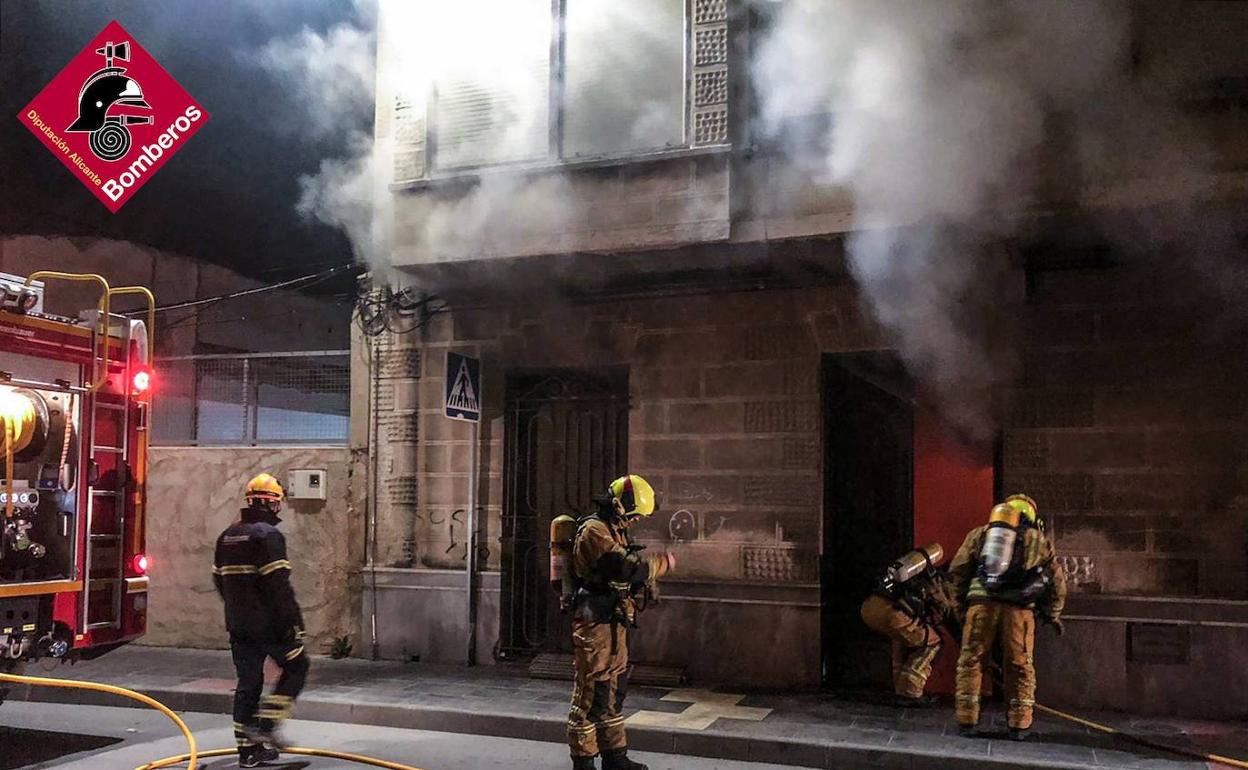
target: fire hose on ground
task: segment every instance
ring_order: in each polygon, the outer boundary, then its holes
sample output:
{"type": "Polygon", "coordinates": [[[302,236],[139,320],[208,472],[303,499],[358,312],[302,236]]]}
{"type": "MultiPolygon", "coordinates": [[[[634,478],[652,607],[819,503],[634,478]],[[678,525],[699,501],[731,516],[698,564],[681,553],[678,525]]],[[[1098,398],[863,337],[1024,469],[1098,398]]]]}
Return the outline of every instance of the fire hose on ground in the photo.
{"type": "MultiPolygon", "coordinates": [[[[237,753],[237,748],[229,748],[200,751],[193,734],[187,725],[176,713],[160,702],[144,694],[120,687],[92,682],[34,677],[0,673],[0,681],[31,686],[87,690],[106,693],[135,700],[160,712],[175,724],[186,740],[190,751],[184,754],[162,758],[143,765],[134,770],[157,770],[187,762],[186,770],[196,770],[200,759],[233,755],[237,753]]],[[[386,770],[421,770],[412,766],[368,756],[330,750],[299,747],[284,748],[282,753],[321,757],[368,765],[386,770]]]]}
{"type": "MultiPolygon", "coordinates": [[[[1241,760],[1195,749],[1187,749],[1156,741],[1140,736],[1037,703],[1034,709],[1049,715],[1095,731],[1121,738],[1144,747],[1202,761],[1248,770],[1248,761],[1241,760]]],[[[989,670],[994,686],[1003,688],[1003,675],[999,667],[991,665],[989,670]]]]}
{"type": "Polygon", "coordinates": [[[1034,707],[1043,713],[1107,734],[1119,737],[1145,747],[1175,754],[1202,761],[1225,765],[1231,767],[1248,769],[1248,762],[1211,753],[1204,753],[1196,749],[1186,749],[1169,745],[1125,732],[1109,726],[1089,720],[1039,704],[1034,707]]]}

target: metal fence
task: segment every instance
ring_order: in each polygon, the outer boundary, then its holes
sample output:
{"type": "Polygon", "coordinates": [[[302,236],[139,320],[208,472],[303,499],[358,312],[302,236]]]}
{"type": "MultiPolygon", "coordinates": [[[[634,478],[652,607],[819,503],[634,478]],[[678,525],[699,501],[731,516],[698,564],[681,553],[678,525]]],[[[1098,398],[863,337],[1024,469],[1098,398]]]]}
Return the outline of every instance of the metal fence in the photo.
{"type": "Polygon", "coordinates": [[[155,365],[154,406],[152,444],[176,446],[311,444],[347,444],[350,407],[350,370],[349,351],[314,351],[282,353],[206,355],[157,358],[155,365]]]}

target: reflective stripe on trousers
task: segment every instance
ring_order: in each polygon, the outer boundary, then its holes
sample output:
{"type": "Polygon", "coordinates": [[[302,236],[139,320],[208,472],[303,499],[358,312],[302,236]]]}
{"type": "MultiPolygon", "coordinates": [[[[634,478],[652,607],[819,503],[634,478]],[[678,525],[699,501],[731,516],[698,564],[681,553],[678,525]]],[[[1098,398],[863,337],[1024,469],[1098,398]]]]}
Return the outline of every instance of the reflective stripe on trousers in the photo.
{"type": "Polygon", "coordinates": [[[622,706],[627,692],[628,668],[627,628],[621,625],[608,623],[594,624],[576,621],[573,628],[575,679],[567,726],[568,742],[573,758],[593,757],[604,751],[627,747],[622,706]]]}
{"type": "Polygon", "coordinates": [[[1033,722],[1036,681],[1034,659],[1035,616],[1032,610],[992,601],[973,603],[967,613],[957,671],[956,716],[960,724],[973,725],[979,722],[983,666],[995,644],[1001,645],[1005,667],[1005,693],[1008,703],[1008,725],[1013,728],[1028,729],[1033,722]]]}
{"type": "Polygon", "coordinates": [[[873,595],[866,600],[861,609],[861,616],[868,627],[892,640],[892,668],[895,693],[904,697],[917,698],[922,696],[934,662],[941,648],[941,639],[937,631],[911,616],[894,603],[880,596],[873,595]]]}

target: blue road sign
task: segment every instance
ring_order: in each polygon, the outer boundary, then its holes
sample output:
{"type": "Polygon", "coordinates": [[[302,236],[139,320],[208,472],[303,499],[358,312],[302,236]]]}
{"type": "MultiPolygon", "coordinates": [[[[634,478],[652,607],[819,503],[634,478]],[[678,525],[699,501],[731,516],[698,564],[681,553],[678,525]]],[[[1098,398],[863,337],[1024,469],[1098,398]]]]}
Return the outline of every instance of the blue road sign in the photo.
{"type": "Polygon", "coordinates": [[[473,422],[480,421],[480,397],[481,391],[480,360],[448,351],[446,364],[445,414],[448,418],[473,422]]]}

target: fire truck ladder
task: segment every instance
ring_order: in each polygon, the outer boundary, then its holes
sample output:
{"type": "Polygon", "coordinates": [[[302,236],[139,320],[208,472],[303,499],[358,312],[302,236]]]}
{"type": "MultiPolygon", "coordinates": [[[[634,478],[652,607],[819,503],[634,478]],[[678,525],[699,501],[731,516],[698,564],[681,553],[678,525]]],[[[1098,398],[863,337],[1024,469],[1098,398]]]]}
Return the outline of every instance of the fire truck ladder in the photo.
{"type": "MultiPolygon", "coordinates": [[[[88,488],[87,526],[89,534],[85,565],[87,578],[83,606],[83,627],[87,630],[120,629],[123,597],[125,593],[126,558],[125,537],[127,521],[127,491],[130,486],[128,463],[130,428],[129,384],[133,375],[129,352],[131,339],[129,320],[120,316],[109,316],[110,327],[114,320],[120,324],[122,348],[126,366],[118,387],[98,389],[88,394],[85,407],[90,426],[87,476],[88,488]]],[[[107,357],[109,342],[107,338],[94,348],[107,357]]],[[[101,324],[93,330],[94,334],[108,334],[109,330],[101,324]]],[[[96,361],[107,372],[107,361],[96,361]]]]}

